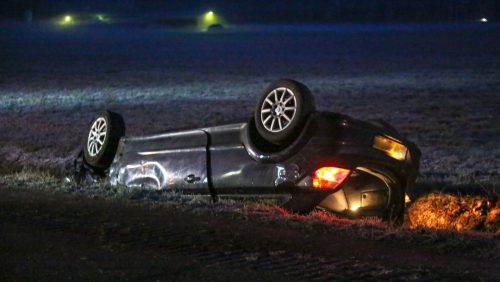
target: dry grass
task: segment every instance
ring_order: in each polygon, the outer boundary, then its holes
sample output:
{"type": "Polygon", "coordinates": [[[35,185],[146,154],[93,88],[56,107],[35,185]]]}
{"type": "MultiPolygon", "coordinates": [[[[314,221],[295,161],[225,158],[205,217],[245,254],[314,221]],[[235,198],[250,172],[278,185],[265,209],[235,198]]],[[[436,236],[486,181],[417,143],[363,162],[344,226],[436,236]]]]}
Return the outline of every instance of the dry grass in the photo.
{"type": "MultiPolygon", "coordinates": [[[[416,229],[420,228],[462,231],[476,231],[500,234],[500,202],[497,194],[489,197],[481,196],[455,195],[432,192],[422,196],[412,203],[407,209],[404,228],[416,229]]],[[[0,175],[0,183],[8,186],[57,192],[74,192],[83,193],[93,197],[141,199],[181,205],[187,204],[187,208],[213,206],[212,200],[207,196],[185,195],[166,191],[146,190],[121,186],[115,187],[100,183],[86,187],[79,187],[47,171],[41,170],[23,170],[17,173],[0,175]]],[[[216,203],[216,208],[223,211],[248,213],[256,215],[263,214],[308,225],[317,222],[338,228],[349,229],[355,226],[370,226],[384,229],[389,226],[378,219],[372,218],[357,220],[342,218],[325,212],[317,211],[305,216],[289,213],[278,207],[285,199],[243,199],[237,200],[230,198],[225,198],[216,203]]]]}
{"type": "Polygon", "coordinates": [[[0,176],[0,189],[25,189],[40,190],[49,193],[67,193],[75,195],[83,195],[90,198],[102,198],[110,201],[119,200],[132,201],[137,204],[145,204],[149,206],[167,206],[180,209],[187,214],[207,214],[238,219],[255,222],[263,222],[295,229],[321,234],[329,234],[342,233],[353,237],[392,243],[397,242],[404,245],[414,245],[438,252],[455,253],[461,253],[465,252],[475,256],[492,258],[498,256],[500,249],[500,241],[498,240],[499,210],[498,202],[486,211],[480,197],[466,197],[462,198],[446,195],[431,194],[416,201],[409,210],[409,223],[402,227],[394,226],[375,218],[369,218],[358,220],[341,218],[333,214],[320,211],[316,211],[306,215],[291,214],[279,207],[279,201],[264,199],[237,200],[231,199],[223,199],[215,203],[208,196],[194,195],[186,195],[170,191],[147,190],[120,186],[110,186],[99,182],[89,186],[82,187],[45,172],[24,171],[19,173],[0,176]],[[415,214],[417,207],[428,209],[427,213],[422,213],[421,220],[425,215],[432,219],[437,217],[433,212],[450,219],[447,225],[439,221],[439,225],[433,226],[438,220],[422,221],[417,224],[415,214]],[[470,206],[474,214],[482,216],[464,216],[471,211],[457,212],[462,201],[470,206]],[[463,227],[459,230],[453,220],[460,221],[463,227]],[[473,232],[479,230],[483,230],[491,232],[473,232]],[[455,216],[459,213],[462,217],[455,216]]]}
{"type": "Polygon", "coordinates": [[[474,196],[460,196],[445,194],[431,193],[416,200],[407,210],[407,225],[412,228],[422,227],[440,229],[450,229],[460,231],[482,231],[500,233],[500,203],[497,198],[488,199],[484,197],[474,196]]]}

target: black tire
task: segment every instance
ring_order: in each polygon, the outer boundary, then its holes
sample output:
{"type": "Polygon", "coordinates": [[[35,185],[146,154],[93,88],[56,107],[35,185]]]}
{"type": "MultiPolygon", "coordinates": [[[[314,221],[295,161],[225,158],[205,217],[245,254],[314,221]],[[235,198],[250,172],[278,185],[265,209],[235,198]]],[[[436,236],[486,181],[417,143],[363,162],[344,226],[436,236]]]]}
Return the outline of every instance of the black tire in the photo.
{"type": "Polygon", "coordinates": [[[254,117],[257,130],[260,136],[270,143],[277,145],[285,145],[293,141],[295,137],[299,134],[305,123],[309,115],[315,110],[314,99],[309,89],[304,85],[296,81],[287,79],[282,79],[271,83],[263,92],[257,103],[254,117]]]}
{"type": "Polygon", "coordinates": [[[90,128],[86,135],[84,150],[84,161],[98,172],[104,172],[111,164],[116,153],[120,138],[125,135],[125,128],[124,121],[121,115],[110,111],[102,111],[93,119],[90,128]]]}

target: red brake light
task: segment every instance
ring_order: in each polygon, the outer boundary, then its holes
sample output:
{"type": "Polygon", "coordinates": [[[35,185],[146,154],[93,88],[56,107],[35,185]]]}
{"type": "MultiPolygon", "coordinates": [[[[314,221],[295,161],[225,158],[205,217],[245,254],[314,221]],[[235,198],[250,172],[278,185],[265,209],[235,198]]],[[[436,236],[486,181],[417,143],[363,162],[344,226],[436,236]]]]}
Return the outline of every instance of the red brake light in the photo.
{"type": "Polygon", "coordinates": [[[316,189],[334,189],[344,181],[349,174],[351,170],[333,167],[323,167],[315,171],[312,179],[313,187],[316,189]]]}

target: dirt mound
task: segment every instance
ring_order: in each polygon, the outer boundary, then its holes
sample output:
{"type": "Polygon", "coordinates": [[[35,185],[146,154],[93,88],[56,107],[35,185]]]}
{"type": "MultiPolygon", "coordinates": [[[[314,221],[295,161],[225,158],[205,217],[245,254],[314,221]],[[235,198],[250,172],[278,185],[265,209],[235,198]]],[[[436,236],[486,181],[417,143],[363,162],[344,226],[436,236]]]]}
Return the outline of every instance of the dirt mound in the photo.
{"type": "Polygon", "coordinates": [[[488,199],[480,197],[468,196],[460,196],[432,193],[416,200],[407,210],[409,227],[415,228],[419,227],[423,227],[441,229],[454,229],[460,231],[470,230],[475,231],[485,231],[489,232],[500,233],[500,202],[496,199],[488,199]]]}

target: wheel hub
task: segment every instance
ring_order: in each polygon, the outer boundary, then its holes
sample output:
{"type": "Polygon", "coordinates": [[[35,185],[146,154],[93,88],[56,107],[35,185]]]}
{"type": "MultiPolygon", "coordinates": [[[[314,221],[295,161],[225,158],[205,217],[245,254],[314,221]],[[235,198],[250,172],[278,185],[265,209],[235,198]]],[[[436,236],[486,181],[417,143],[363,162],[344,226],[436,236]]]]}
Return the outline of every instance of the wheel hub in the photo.
{"type": "Polygon", "coordinates": [[[280,116],[282,115],[283,111],[283,110],[282,106],[278,104],[279,105],[275,106],[275,110],[274,111],[275,115],[279,117],[280,116]]]}
{"type": "Polygon", "coordinates": [[[107,122],[103,117],[99,117],[101,118],[96,119],[92,125],[88,136],[87,143],[87,150],[90,156],[93,157],[100,153],[104,145],[107,129],[107,122]]]}
{"type": "Polygon", "coordinates": [[[289,88],[281,87],[271,91],[265,98],[261,108],[261,121],[266,130],[276,133],[285,130],[290,125],[294,118],[297,108],[297,103],[295,95],[289,88]]]}

